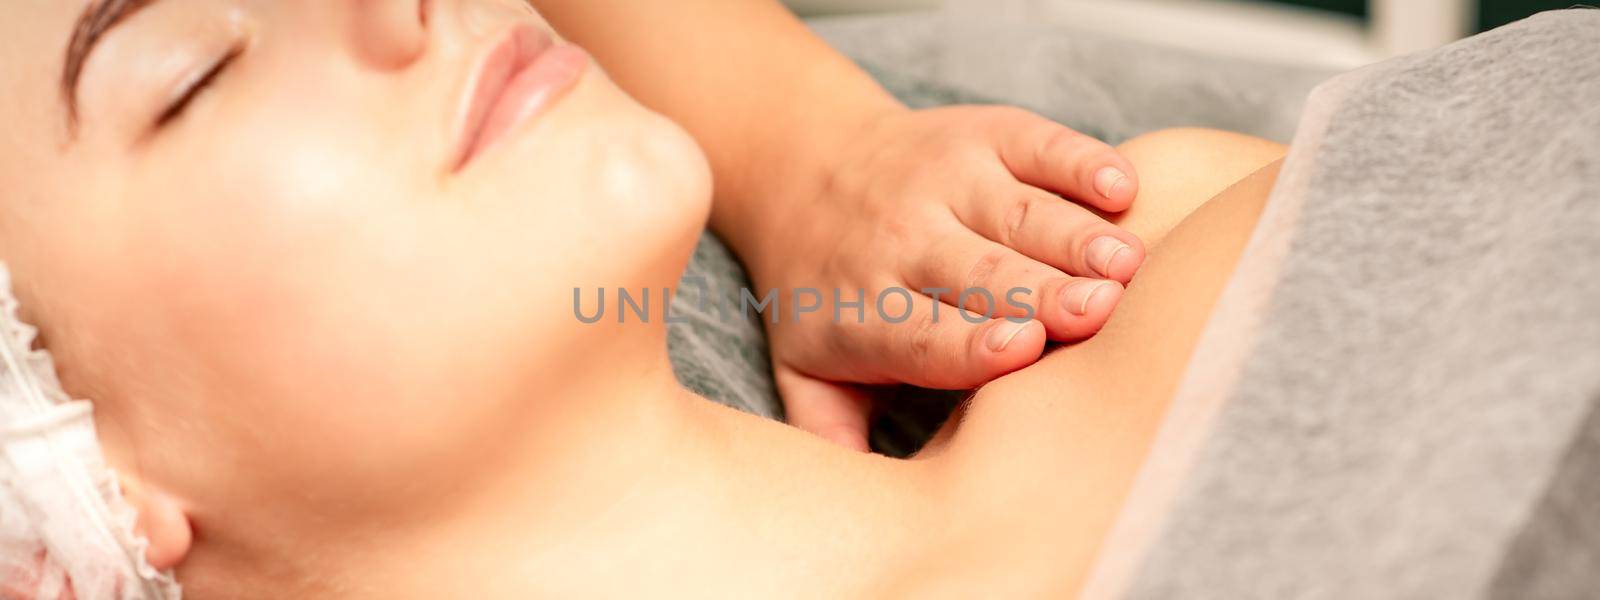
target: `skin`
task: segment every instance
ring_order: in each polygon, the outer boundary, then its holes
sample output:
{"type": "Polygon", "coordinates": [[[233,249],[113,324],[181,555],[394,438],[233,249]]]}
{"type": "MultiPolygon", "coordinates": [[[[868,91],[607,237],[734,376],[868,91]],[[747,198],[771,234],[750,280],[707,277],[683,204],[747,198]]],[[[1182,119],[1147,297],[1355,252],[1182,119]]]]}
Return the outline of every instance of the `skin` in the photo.
{"type": "Polygon", "coordinates": [[[708,212],[710,175],[692,139],[667,120],[638,106],[595,69],[540,121],[458,173],[450,172],[455,112],[473,61],[515,20],[540,20],[511,1],[441,3],[428,27],[394,16],[391,2],[162,2],[141,11],[107,36],[85,65],[78,132],[71,136],[57,86],[67,36],[83,2],[8,1],[2,69],[8,119],[0,176],[7,193],[0,252],[15,271],[20,298],[62,364],[63,381],[76,395],[95,398],[108,452],[155,495],[179,498],[193,525],[222,551],[201,561],[228,561],[320,527],[289,516],[310,509],[330,521],[381,523],[402,517],[381,507],[399,496],[438,510],[461,499],[448,492],[487,483],[507,445],[556,444],[583,431],[532,416],[596,396],[641,398],[639,378],[576,377],[581,373],[669,374],[662,330],[613,335],[614,325],[584,326],[570,316],[571,288],[624,284],[658,288],[674,284],[708,212]],[[201,69],[240,40],[251,46],[177,121],[154,128],[177,79],[201,69]],[[210,522],[226,521],[284,535],[276,540],[242,540],[210,522]]]}
{"type": "MultiPolygon", "coordinates": [[[[1057,596],[1075,591],[1144,453],[1181,367],[1273,181],[1277,146],[1219,132],[1165,131],[1123,146],[1147,185],[1119,226],[1159,243],[1103,333],[990,384],[917,460],[898,460],[850,451],[796,429],[719,407],[681,389],[670,372],[661,322],[581,325],[569,312],[572,287],[664,287],[676,282],[709,211],[711,171],[692,139],[669,121],[639,106],[594,68],[560,104],[458,174],[449,170],[450,116],[470,59],[515,20],[543,24],[511,2],[437,0],[425,27],[389,2],[202,1],[153,5],[110,36],[85,69],[80,126],[70,132],[57,88],[63,40],[80,4],[20,1],[0,29],[0,114],[14,115],[0,140],[0,257],[13,269],[26,320],[39,325],[71,395],[92,398],[107,458],[119,473],[156,567],[175,569],[190,598],[370,598],[639,596],[664,589],[737,597],[1057,596]],[[151,129],[172,81],[151,74],[166,66],[195,68],[239,37],[250,50],[176,121],[151,129]]],[[[1033,321],[1014,339],[1042,347],[1048,332],[1033,321]]]]}
{"type": "Polygon", "coordinates": [[[908,384],[941,389],[970,389],[1036,361],[1045,346],[1011,338],[1019,326],[998,317],[1030,317],[1008,302],[991,307],[978,296],[964,307],[980,313],[993,309],[994,319],[957,319],[955,291],[936,296],[920,290],[984,288],[997,300],[1016,287],[1052,341],[1073,341],[1092,336],[1103,324],[1146,255],[1143,239],[1105,217],[1128,209],[1142,182],[1129,160],[1102,142],[1018,108],[971,106],[912,110],[899,103],[850,61],[827,46],[774,0],[682,0],[646,3],[624,0],[532,0],[556,26],[590,49],[628,92],[686,127],[707,151],[716,183],[711,225],[742,259],[758,290],[839,289],[845,299],[893,287],[917,291],[909,308],[896,303],[890,315],[911,309],[909,321],[896,324],[875,318],[835,323],[828,312],[767,324],[777,385],[791,423],[852,448],[864,450],[873,388],[857,384],[908,384]]]}

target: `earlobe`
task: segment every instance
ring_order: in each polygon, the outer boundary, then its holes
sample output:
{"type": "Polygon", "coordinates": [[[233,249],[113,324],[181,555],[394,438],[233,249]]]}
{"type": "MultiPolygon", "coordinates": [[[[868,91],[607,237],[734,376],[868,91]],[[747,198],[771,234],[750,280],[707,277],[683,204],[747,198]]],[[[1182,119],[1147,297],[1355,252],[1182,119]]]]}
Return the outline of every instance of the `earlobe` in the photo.
{"type": "Polygon", "coordinates": [[[190,550],[193,534],[187,513],[179,499],[153,486],[148,485],[134,477],[122,476],[121,481],[124,498],[137,513],[135,533],[149,541],[145,556],[147,562],[156,569],[165,571],[174,568],[184,560],[190,550]]]}

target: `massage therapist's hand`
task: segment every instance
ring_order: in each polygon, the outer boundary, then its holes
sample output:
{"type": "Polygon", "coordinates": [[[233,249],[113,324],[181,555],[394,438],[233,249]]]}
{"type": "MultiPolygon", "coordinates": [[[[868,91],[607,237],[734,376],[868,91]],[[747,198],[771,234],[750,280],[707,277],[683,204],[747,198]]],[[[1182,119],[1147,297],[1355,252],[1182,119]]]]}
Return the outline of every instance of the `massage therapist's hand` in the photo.
{"type": "MultiPolygon", "coordinates": [[[[839,289],[848,302],[859,287],[869,290],[866,322],[833,322],[831,309],[768,326],[777,379],[790,422],[854,448],[866,448],[867,403],[856,384],[908,383],[939,388],[968,388],[1033,362],[1047,339],[1075,340],[1098,330],[1145,255],[1140,240],[1106,222],[1092,210],[1121,211],[1136,197],[1138,183],[1130,165],[1104,144],[1021,110],[1004,108],[955,108],[910,112],[855,64],[828,46],[776,0],[640,2],[629,0],[531,0],[564,35],[588,48],[612,77],[643,103],[678,122],[698,140],[712,167],[716,188],[710,223],[749,267],[761,297],[767,289],[839,289]],[[885,287],[960,289],[977,286],[996,291],[997,316],[1021,316],[1003,300],[1009,288],[1028,287],[1033,293],[1017,300],[1035,307],[1034,321],[969,323],[945,304],[934,323],[935,299],[918,292],[905,322],[893,325],[876,318],[875,295],[885,287]]],[[[898,318],[906,300],[894,295],[884,309],[898,318]]]]}
{"type": "Polygon", "coordinates": [[[853,132],[816,173],[764,188],[774,195],[746,215],[736,246],[751,271],[758,294],[776,288],[785,302],[796,288],[813,288],[823,293],[822,310],[794,318],[793,306],[784,306],[777,324],[766,318],[777,381],[791,423],[848,446],[865,449],[869,403],[857,384],[906,384],[943,389],[972,388],[1038,360],[1046,340],[1073,341],[1093,335],[1103,325],[1146,254],[1140,240],[1095,212],[1126,210],[1138,192],[1132,165],[1106,144],[1028,112],[1008,107],[952,107],[920,111],[894,110],[853,132]],[[983,294],[967,295],[965,309],[995,316],[973,323],[958,312],[958,293],[967,288],[987,289],[995,300],[992,307],[983,294]],[[865,308],[843,308],[835,321],[832,294],[837,288],[843,301],[854,301],[865,288],[865,308]],[[887,322],[876,307],[879,292],[901,287],[910,293],[885,295],[884,315],[904,322],[887,322]],[[1012,288],[1029,290],[1010,297],[1012,288]]]}

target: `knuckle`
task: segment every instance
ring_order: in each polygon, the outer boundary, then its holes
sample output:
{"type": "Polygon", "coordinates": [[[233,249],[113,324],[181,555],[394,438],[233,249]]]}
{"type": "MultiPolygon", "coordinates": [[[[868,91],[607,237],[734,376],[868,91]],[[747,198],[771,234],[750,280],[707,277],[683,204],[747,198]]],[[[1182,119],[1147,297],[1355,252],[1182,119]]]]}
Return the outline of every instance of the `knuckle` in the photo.
{"type": "Polygon", "coordinates": [[[916,238],[918,233],[925,230],[923,215],[913,211],[907,212],[897,212],[880,217],[875,238],[883,238],[882,242],[887,242],[889,248],[900,247],[916,238]]]}
{"type": "Polygon", "coordinates": [[[987,283],[991,281],[1006,260],[1010,250],[1003,248],[997,248],[986,252],[977,259],[969,271],[963,288],[987,287],[987,283]]]}
{"type": "Polygon", "coordinates": [[[1053,130],[1037,150],[1039,162],[1045,164],[1052,162],[1052,158],[1061,157],[1082,149],[1087,136],[1074,130],[1058,124],[1052,124],[1053,130]]]}
{"type": "Polygon", "coordinates": [[[880,323],[869,320],[865,323],[857,323],[852,319],[846,319],[842,323],[830,325],[830,330],[823,335],[816,336],[814,345],[807,349],[813,351],[808,365],[823,371],[825,367],[837,367],[841,357],[850,357],[860,359],[883,355],[884,345],[894,341],[889,337],[893,333],[883,331],[880,323]]]}
{"type": "Polygon", "coordinates": [[[1022,237],[1028,226],[1030,217],[1034,215],[1042,200],[1038,197],[1033,195],[1026,195],[1014,201],[1006,212],[999,234],[1000,239],[996,241],[1009,246],[1014,246],[1022,237]]]}
{"type": "Polygon", "coordinates": [[[912,322],[908,323],[907,333],[908,337],[906,347],[910,355],[920,364],[929,364],[934,355],[938,337],[939,325],[935,323],[931,313],[926,313],[917,316],[912,322]]]}

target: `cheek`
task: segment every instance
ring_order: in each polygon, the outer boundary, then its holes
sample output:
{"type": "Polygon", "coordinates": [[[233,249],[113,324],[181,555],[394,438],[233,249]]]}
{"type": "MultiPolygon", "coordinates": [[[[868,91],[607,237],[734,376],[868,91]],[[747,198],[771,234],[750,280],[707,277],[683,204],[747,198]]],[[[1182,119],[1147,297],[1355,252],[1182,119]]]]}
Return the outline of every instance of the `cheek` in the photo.
{"type": "Polygon", "coordinates": [[[125,343],[130,349],[155,343],[187,353],[190,372],[168,374],[167,381],[194,380],[200,412],[230,448],[257,449],[242,457],[269,481],[351,480],[352,493],[393,480],[397,471],[422,468],[455,452],[470,452],[504,407],[440,400],[453,397],[505,397],[504,363],[515,359],[516,311],[527,307],[493,284],[504,279],[485,241],[464,237],[478,217],[443,199],[420,193],[426,186],[386,176],[381,154],[357,152],[304,135],[293,149],[239,142],[207,162],[207,171],[193,172],[149,168],[134,187],[155,192],[121,202],[127,208],[117,219],[120,240],[106,264],[124,265],[115,289],[125,302],[106,307],[102,326],[139,322],[140,336],[125,343]]]}
{"type": "Polygon", "coordinates": [[[188,151],[188,164],[147,165],[127,187],[135,190],[103,225],[112,237],[96,264],[123,265],[106,289],[122,302],[102,307],[98,327],[115,328],[138,322],[139,333],[124,341],[126,352],[158,344],[186,353],[185,372],[168,375],[199,388],[188,413],[215,430],[214,444],[237,449],[260,484],[241,482],[237,489],[322,485],[327,494],[382,499],[397,481],[464,476],[458,470],[517,436],[535,405],[511,401],[533,381],[557,381],[586,355],[567,349],[575,326],[569,311],[572,288],[674,285],[709,213],[710,173],[701,151],[683,130],[615,93],[575,103],[492,169],[461,181],[440,183],[385,137],[345,121],[254,120],[292,126],[232,131],[224,144],[188,151]]]}
{"type": "Polygon", "coordinates": [[[238,143],[204,161],[204,170],[149,168],[150,179],[135,183],[138,188],[155,192],[124,201],[129,250],[167,268],[161,284],[192,293],[228,290],[264,300],[334,277],[355,264],[371,263],[371,257],[351,253],[364,247],[355,241],[380,236],[396,217],[395,211],[383,211],[383,202],[404,202],[393,189],[351,175],[379,171],[353,157],[363,155],[333,145],[299,144],[292,148],[275,148],[269,138],[257,143],[238,143]]]}

